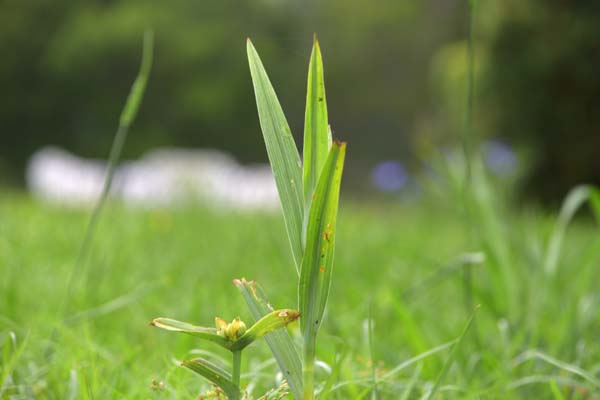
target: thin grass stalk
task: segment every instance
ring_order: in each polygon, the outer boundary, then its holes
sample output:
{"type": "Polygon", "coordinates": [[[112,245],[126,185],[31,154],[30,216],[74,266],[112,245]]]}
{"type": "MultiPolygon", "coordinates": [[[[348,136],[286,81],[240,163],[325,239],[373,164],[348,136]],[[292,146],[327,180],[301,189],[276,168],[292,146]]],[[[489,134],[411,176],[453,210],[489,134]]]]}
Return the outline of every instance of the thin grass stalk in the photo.
{"type": "MultiPolygon", "coordinates": [[[[60,304],[57,315],[59,320],[64,320],[72,295],[75,282],[78,276],[84,273],[85,261],[90,251],[94,236],[97,229],[98,222],[113,184],[114,173],[128,135],[129,129],[136,116],[142,101],[152,65],[154,45],[154,32],[148,29],[144,34],[142,59],[139,72],[133,84],[119,119],[119,124],[108,156],[106,176],[103,185],[102,191],[89,219],[77,257],[70,271],[65,294],[60,304]]],[[[58,334],[56,327],[52,332],[50,343],[52,343],[58,334]]],[[[46,352],[47,358],[52,354],[50,346],[46,352]]]]}
{"type": "Polygon", "coordinates": [[[122,151],[128,135],[129,129],[136,116],[143,97],[148,78],[152,64],[153,52],[153,31],[146,31],[144,37],[142,61],[139,73],[133,84],[119,120],[119,125],[111,146],[107,163],[106,175],[100,196],[91,214],[77,258],[70,273],[67,286],[67,291],[61,307],[61,316],[66,310],[72,294],[73,286],[77,276],[84,273],[85,262],[86,258],[89,254],[100,216],[105,205],[113,183],[116,166],[120,160],[122,151]]]}
{"type": "MultiPolygon", "coordinates": [[[[475,82],[474,77],[474,73],[475,63],[473,39],[474,21],[474,12],[475,0],[469,0],[468,11],[468,57],[467,88],[467,94],[465,115],[462,142],[466,168],[465,175],[464,190],[467,196],[472,196],[472,185],[473,131],[473,127],[474,87],[475,82]]],[[[463,282],[466,309],[473,310],[473,287],[472,272],[469,264],[466,264],[464,271],[463,282]]],[[[469,220],[473,221],[472,211],[467,205],[467,213],[469,220]]],[[[470,201],[464,204],[471,205],[470,201]]]]}
{"type": "Polygon", "coordinates": [[[426,395],[425,400],[434,400],[436,393],[440,390],[442,382],[445,378],[452,363],[453,363],[460,345],[463,341],[466,335],[470,329],[475,319],[476,314],[479,309],[479,306],[477,306],[469,318],[467,322],[460,335],[452,346],[449,355],[444,364],[435,382],[433,387],[430,392],[426,395]]]}
{"type": "Polygon", "coordinates": [[[309,338],[305,337],[303,348],[303,400],[314,400],[314,384],[315,364],[316,350],[315,348],[316,342],[313,338],[309,338]]]}
{"type": "Polygon", "coordinates": [[[466,164],[466,190],[468,190],[472,175],[472,167],[474,140],[473,135],[473,126],[474,90],[475,83],[474,74],[475,65],[474,46],[474,19],[476,0],[468,0],[469,4],[468,9],[468,50],[467,93],[466,106],[462,139],[462,143],[466,164]]]}
{"type": "Polygon", "coordinates": [[[242,350],[232,351],[233,358],[232,367],[232,381],[235,385],[239,387],[240,385],[241,366],[242,354],[242,350]]]}
{"type": "Polygon", "coordinates": [[[372,383],[371,400],[379,400],[379,391],[377,377],[377,367],[375,357],[375,348],[374,331],[374,327],[375,323],[373,319],[373,299],[371,299],[369,306],[368,331],[368,337],[369,351],[371,363],[371,373],[372,383]]]}

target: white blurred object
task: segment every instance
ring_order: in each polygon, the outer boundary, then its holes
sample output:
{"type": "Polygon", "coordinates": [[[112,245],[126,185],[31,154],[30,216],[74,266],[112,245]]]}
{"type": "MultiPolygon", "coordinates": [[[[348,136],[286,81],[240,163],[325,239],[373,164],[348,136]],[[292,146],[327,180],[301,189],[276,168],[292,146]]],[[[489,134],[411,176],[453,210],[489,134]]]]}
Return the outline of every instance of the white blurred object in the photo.
{"type": "MultiPolygon", "coordinates": [[[[276,188],[270,168],[266,165],[242,166],[227,154],[214,150],[161,149],[149,153],[139,160],[125,163],[116,168],[111,196],[129,204],[147,207],[162,206],[197,200],[220,207],[239,209],[277,209],[279,202],[276,188]]],[[[26,179],[29,190],[36,196],[47,201],[69,205],[91,205],[98,199],[104,183],[106,166],[104,162],[80,158],[58,148],[48,147],[37,151],[29,160],[26,179]]]]}

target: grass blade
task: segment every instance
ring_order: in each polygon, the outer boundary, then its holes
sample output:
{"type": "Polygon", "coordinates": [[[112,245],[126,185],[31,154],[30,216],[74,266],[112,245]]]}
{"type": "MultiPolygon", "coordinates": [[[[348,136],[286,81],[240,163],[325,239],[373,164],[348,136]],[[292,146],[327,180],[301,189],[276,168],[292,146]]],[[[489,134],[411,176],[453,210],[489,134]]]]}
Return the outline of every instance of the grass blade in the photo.
{"type": "Polygon", "coordinates": [[[422,364],[418,364],[418,366],[413,373],[409,381],[404,390],[402,395],[399,400],[409,400],[411,394],[418,380],[420,374],[422,370],[422,364]]]}
{"type": "Polygon", "coordinates": [[[335,382],[337,382],[345,359],[348,354],[348,351],[343,351],[340,356],[336,357],[336,361],[334,365],[331,373],[319,395],[319,400],[324,400],[328,397],[331,392],[335,382]]]}
{"type": "Polygon", "coordinates": [[[600,190],[594,186],[582,185],[572,189],[567,196],[564,201],[547,249],[546,256],[544,263],[544,269],[549,276],[555,275],[558,265],[559,257],[565,233],[568,226],[573,217],[583,204],[589,202],[596,219],[600,224],[600,190]]]}
{"type": "MultiPolygon", "coordinates": [[[[101,194],[90,216],[75,262],[70,270],[65,291],[57,311],[58,320],[66,320],[68,310],[76,281],[81,274],[85,275],[85,261],[90,251],[99,220],[113,183],[115,169],[121,155],[130,127],[134,120],[142,100],[150,74],[152,65],[154,45],[154,36],[153,31],[149,30],[144,33],[142,59],[139,72],[133,84],[120,117],[119,124],[109,153],[106,173],[101,194]]],[[[54,327],[49,343],[53,343],[58,335],[58,327],[54,327]]],[[[50,359],[53,353],[52,347],[48,346],[45,352],[46,358],[50,359]]]]}
{"type": "Polygon", "coordinates": [[[576,375],[584,379],[596,387],[596,389],[600,389],[600,379],[596,378],[593,373],[587,371],[577,365],[562,361],[540,351],[536,350],[528,350],[515,358],[514,363],[515,366],[530,360],[538,360],[554,366],[558,368],[563,372],[576,375]]]}
{"type": "Polygon", "coordinates": [[[188,334],[217,344],[227,349],[232,349],[233,342],[223,336],[219,335],[216,328],[212,328],[197,326],[184,322],[168,318],[156,318],[149,324],[158,328],[170,331],[188,334]]]}
{"type": "Polygon", "coordinates": [[[302,237],[303,219],[304,215],[302,185],[302,167],[299,154],[290,129],[278,99],[257,52],[249,39],[247,40],[247,50],[249,63],[255,94],[260,123],[268,155],[273,172],[281,203],[286,227],[298,275],[303,252],[302,237]]]}
{"type": "Polygon", "coordinates": [[[187,368],[209,380],[222,389],[230,400],[240,400],[242,395],[240,388],[232,382],[231,374],[214,364],[202,358],[197,358],[195,359],[182,361],[181,365],[187,368]]]}
{"type": "MultiPolygon", "coordinates": [[[[293,342],[288,332],[284,329],[280,329],[272,332],[266,335],[265,339],[285,378],[295,399],[302,399],[302,365],[300,359],[293,342]]],[[[243,278],[234,280],[234,284],[238,289],[242,295],[254,319],[258,320],[273,311],[262,288],[254,281],[247,281],[243,278]]]]}
{"type": "Polygon", "coordinates": [[[373,300],[371,299],[369,307],[368,326],[368,333],[369,355],[371,362],[371,375],[372,381],[371,396],[370,396],[372,400],[377,400],[380,398],[379,393],[379,389],[377,383],[377,366],[375,358],[375,350],[374,329],[373,310],[373,300]]]}
{"type": "Polygon", "coordinates": [[[551,380],[549,384],[550,386],[551,391],[555,400],[566,400],[561,391],[558,385],[555,380],[551,380]]]}
{"type": "Polygon", "coordinates": [[[480,306],[477,306],[475,310],[471,315],[468,320],[460,335],[455,342],[450,350],[450,354],[446,360],[435,382],[433,387],[424,399],[428,400],[432,400],[436,394],[439,390],[442,383],[456,355],[458,347],[459,347],[470,328],[474,320],[474,318],[480,306]]]}
{"type": "Polygon", "coordinates": [[[142,59],[139,72],[133,84],[120,117],[119,126],[112,144],[108,158],[106,176],[100,197],[93,210],[89,221],[76,259],[67,281],[67,288],[59,312],[59,317],[63,319],[68,307],[77,275],[83,272],[84,262],[88,253],[89,253],[99,219],[105,203],[111,190],[116,166],[120,158],[130,127],[134,120],[142,100],[150,73],[153,59],[154,37],[152,31],[146,31],[144,35],[142,59]]]}
{"type": "Polygon", "coordinates": [[[323,66],[322,57],[319,44],[315,34],[313,47],[310,59],[308,75],[304,133],[303,160],[303,179],[305,206],[305,210],[309,209],[312,196],[317,184],[320,173],[327,159],[331,142],[331,135],[328,125],[328,116],[325,93],[323,66]]]}
{"type": "Polygon", "coordinates": [[[307,240],[305,254],[303,259],[299,284],[299,303],[302,316],[300,323],[304,341],[304,399],[312,399],[314,395],[312,377],[314,373],[315,342],[326,304],[330,287],[333,262],[336,224],[341,180],[344,162],[346,143],[334,142],[316,188],[310,208],[307,231],[307,240]]]}
{"type": "Polygon", "coordinates": [[[454,346],[457,342],[457,338],[451,341],[435,347],[429,350],[407,360],[399,364],[389,371],[384,374],[379,380],[382,381],[391,379],[395,375],[412,365],[439,352],[443,351],[454,346]]]}
{"type": "Polygon", "coordinates": [[[300,311],[302,314],[301,325],[303,332],[309,327],[314,327],[314,335],[320,325],[322,316],[325,308],[331,279],[335,239],[335,229],[339,198],[339,193],[345,155],[346,144],[337,142],[333,145],[319,181],[310,210],[308,227],[306,252],[303,260],[299,288],[300,311]]]}
{"type": "Polygon", "coordinates": [[[120,126],[130,126],[137,115],[145,90],[152,66],[153,52],[153,31],[147,31],[144,36],[142,60],[139,73],[132,86],[125,105],[120,117],[120,126]]]}
{"type": "Polygon", "coordinates": [[[7,382],[11,380],[11,376],[14,371],[28,344],[29,336],[28,332],[21,344],[17,344],[17,339],[14,332],[9,332],[6,339],[4,346],[2,358],[0,366],[0,398],[5,399],[4,394],[8,385],[7,382]]]}

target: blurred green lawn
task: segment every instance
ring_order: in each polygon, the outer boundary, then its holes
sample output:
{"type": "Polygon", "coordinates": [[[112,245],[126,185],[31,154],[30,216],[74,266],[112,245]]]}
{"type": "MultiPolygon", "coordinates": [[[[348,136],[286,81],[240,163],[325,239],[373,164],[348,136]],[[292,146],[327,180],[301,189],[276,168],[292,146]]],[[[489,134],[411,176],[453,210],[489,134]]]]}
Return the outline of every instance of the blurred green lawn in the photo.
{"type": "MultiPolygon", "coordinates": [[[[0,342],[2,346],[0,399],[40,398],[45,399],[196,398],[207,383],[175,364],[199,346],[226,358],[227,354],[189,337],[166,333],[147,326],[152,317],[166,316],[210,326],[215,316],[230,319],[238,315],[249,321],[249,314],[231,279],[243,277],[260,281],[276,307],[296,307],[296,280],[281,215],[210,210],[198,206],[144,211],[109,204],[102,217],[85,270],[77,278],[65,323],[60,323],[57,315],[83,236],[89,212],[56,208],[14,193],[0,197],[0,342]],[[152,380],[165,382],[163,390],[152,390],[152,380]],[[16,335],[15,349],[10,332],[16,335]]],[[[599,398],[600,344],[598,254],[600,249],[595,228],[583,219],[569,228],[561,256],[559,283],[548,286],[541,308],[533,308],[536,273],[555,218],[534,210],[501,216],[507,247],[522,273],[511,278],[519,310],[504,314],[493,309],[484,289],[493,284],[487,263],[471,266],[472,300],[466,297],[465,268],[455,261],[464,253],[487,249],[475,247],[460,215],[449,211],[449,206],[427,200],[408,205],[355,202],[342,200],[334,278],[327,317],[318,346],[318,357],[331,366],[345,353],[338,382],[347,382],[329,398],[369,398],[371,367],[366,322],[371,314],[374,321],[374,358],[379,377],[404,360],[458,337],[476,302],[483,305],[446,378],[439,398],[521,398],[526,399],[599,398]],[[524,361],[533,349],[577,366],[582,371],[556,366],[540,358],[524,361]]],[[[419,398],[437,376],[448,354],[448,350],[425,359],[419,368],[415,363],[379,385],[382,398],[397,399],[416,369],[421,368],[411,398],[419,398]]],[[[271,357],[263,340],[246,352],[244,383],[257,382],[257,394],[274,385],[276,366],[268,363],[261,370],[258,365],[271,357]]]]}

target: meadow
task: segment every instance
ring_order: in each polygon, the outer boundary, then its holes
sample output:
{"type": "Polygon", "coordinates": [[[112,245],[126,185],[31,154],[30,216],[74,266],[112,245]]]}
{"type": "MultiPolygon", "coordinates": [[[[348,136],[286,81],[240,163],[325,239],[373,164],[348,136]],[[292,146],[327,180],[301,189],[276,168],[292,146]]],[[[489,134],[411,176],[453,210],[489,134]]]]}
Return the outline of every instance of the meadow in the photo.
{"type": "MultiPolygon", "coordinates": [[[[597,340],[600,329],[597,266],[600,249],[596,227],[585,217],[568,227],[558,258],[557,280],[541,285],[541,270],[557,216],[534,209],[507,212],[495,207],[494,221],[479,220],[480,228],[474,235],[453,197],[429,194],[412,203],[361,201],[343,197],[340,211],[334,284],[317,354],[325,364],[320,371],[320,380],[331,383],[329,398],[419,398],[431,388],[451,353],[448,343],[459,336],[476,303],[480,305],[472,325],[457,348],[441,384],[438,399],[595,399],[599,391],[600,347],[597,340]],[[493,290],[497,262],[490,259],[496,245],[502,247],[511,263],[507,290],[515,299],[497,298],[493,290]],[[497,223],[498,231],[485,228],[497,223]]],[[[297,302],[294,274],[280,214],[242,213],[191,205],[170,209],[139,210],[108,203],[84,269],[77,276],[65,320],[57,315],[89,216],[89,211],[58,208],[15,193],[4,194],[0,201],[0,294],[2,359],[0,398],[82,399],[157,398],[192,398],[208,388],[207,383],[179,366],[176,361],[208,350],[226,358],[216,346],[207,346],[192,337],[168,334],[147,325],[154,316],[166,315],[186,321],[211,324],[214,317],[250,319],[245,304],[231,282],[232,278],[257,279],[266,289],[274,306],[293,307],[297,302]]],[[[276,367],[264,342],[256,342],[245,361],[242,382],[260,393],[276,385],[276,367]]],[[[298,325],[288,327],[298,335],[298,325]]]]}
{"type": "Polygon", "coordinates": [[[7,191],[0,196],[0,399],[238,399],[279,400],[294,397],[306,399],[554,399],[600,399],[599,284],[597,271],[600,260],[600,189],[580,185],[567,194],[561,207],[543,208],[518,201],[513,182],[488,171],[472,128],[474,52],[470,35],[468,92],[462,150],[431,156],[420,176],[412,176],[418,188],[411,196],[356,196],[350,191],[342,192],[340,212],[336,219],[346,144],[333,139],[327,113],[321,55],[315,35],[309,67],[302,157],[256,50],[248,39],[247,52],[262,131],[283,212],[245,212],[211,206],[198,201],[148,209],[129,207],[109,197],[113,175],[130,126],[138,111],[152,64],[152,33],[145,36],[141,69],[125,105],[109,157],[105,185],[96,208],[70,208],[53,205],[21,193],[7,191]],[[268,309],[255,286],[247,281],[258,280],[275,311],[268,309]],[[155,327],[189,334],[173,335],[155,327]],[[182,366],[215,383],[215,387],[182,366]]]}

